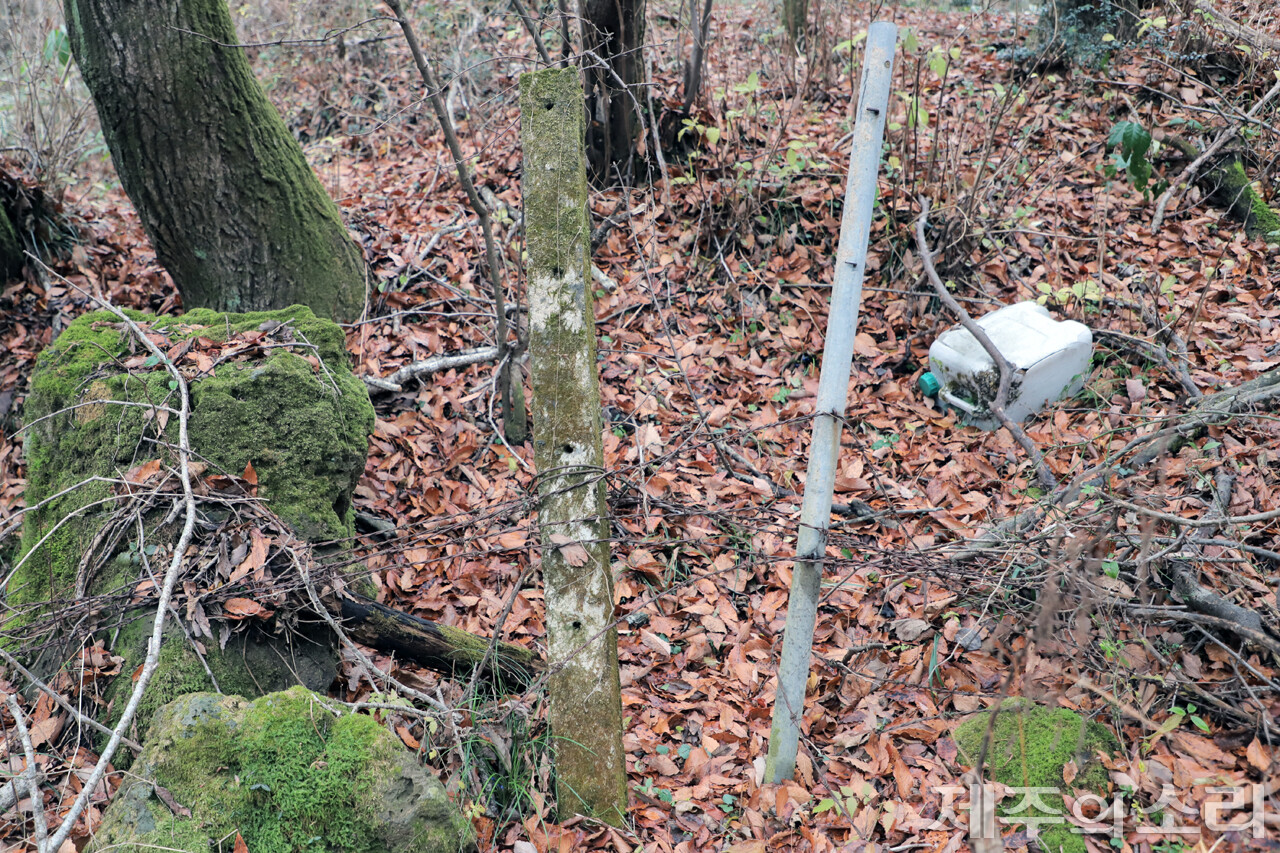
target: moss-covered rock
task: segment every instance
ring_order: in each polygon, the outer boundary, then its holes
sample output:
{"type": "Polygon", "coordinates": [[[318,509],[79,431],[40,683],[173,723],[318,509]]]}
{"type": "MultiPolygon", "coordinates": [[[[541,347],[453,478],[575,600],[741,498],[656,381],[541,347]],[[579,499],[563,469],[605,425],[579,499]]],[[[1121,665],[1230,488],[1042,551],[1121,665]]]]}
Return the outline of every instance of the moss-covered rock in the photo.
{"type": "MultiPolygon", "coordinates": [[[[277,636],[253,625],[232,635],[225,648],[213,643],[206,644],[203,664],[180,628],[167,626],[156,671],[136,711],[133,735],[140,740],[158,709],[187,694],[213,690],[212,672],[217,688],[227,694],[255,697],[299,685],[315,691],[326,691],[338,674],[334,642],[326,627],[308,629],[299,625],[300,634],[282,630],[277,636]]],[[[153,612],[143,611],[120,631],[112,649],[123,658],[122,673],[133,673],[145,658],[146,642],[152,630],[153,612]]],[[[105,690],[106,709],[103,721],[114,728],[135,685],[128,677],[117,677],[105,690]]],[[[123,769],[129,767],[130,756],[122,752],[115,763],[123,769]]],[[[101,744],[107,739],[105,734],[98,736],[101,744]]]]}
{"type": "MultiPolygon", "coordinates": [[[[239,357],[213,366],[213,374],[192,380],[189,431],[193,451],[214,469],[239,476],[250,462],[257,473],[260,496],[302,535],[315,541],[353,536],[352,492],[364,465],[374,414],[363,384],[351,373],[341,330],[301,305],[278,311],[235,315],[200,309],[174,319],[134,313],[129,316],[167,339],[165,350],[197,337],[217,341],[249,331],[284,328],[289,347],[270,337],[254,358],[239,357]]],[[[25,502],[36,509],[27,515],[22,550],[25,560],[8,588],[11,604],[55,600],[74,588],[80,558],[115,505],[111,485],[99,478],[115,478],[154,457],[172,464],[178,419],[152,407],[179,405],[165,366],[149,359],[130,371],[123,366],[140,348],[129,330],[108,312],[95,312],[78,318],[39,358],[26,404],[28,479],[25,502]]]]}
{"type": "Polygon", "coordinates": [[[393,735],[368,716],[339,712],[330,702],[300,687],[249,702],[239,697],[200,693],[187,695],[157,712],[132,778],[119,791],[92,843],[92,850],[182,850],[198,853],[230,848],[238,832],[252,853],[283,853],[300,850],[429,853],[474,849],[471,828],[449,801],[440,782],[423,768],[393,735]],[[158,797],[156,785],[172,796],[170,805],[158,797]]]}
{"type": "MultiPolygon", "coordinates": [[[[1066,788],[1062,773],[1068,761],[1074,761],[1079,770],[1070,787],[1090,790],[1100,795],[1106,792],[1109,780],[1106,769],[1095,757],[1099,750],[1112,755],[1120,749],[1113,734],[1101,724],[1088,721],[1069,709],[1040,707],[1021,699],[1005,701],[997,716],[990,745],[985,754],[984,771],[994,780],[1012,788],[1049,788],[1060,791],[1066,788]]],[[[1051,811],[1043,812],[1032,807],[1008,816],[1012,820],[1040,817],[1056,817],[1062,821],[1040,826],[1040,845],[1053,853],[1085,853],[1084,840],[1063,817],[1066,812],[1061,794],[1042,794],[1038,800],[1051,811]]],[[[962,759],[971,765],[977,764],[988,729],[990,711],[972,717],[955,729],[954,737],[962,759]]]]}
{"type": "MultiPolygon", "coordinates": [[[[193,454],[209,471],[240,475],[250,463],[257,473],[258,495],[302,536],[320,541],[353,535],[352,491],[363,469],[374,415],[365,387],[351,372],[341,329],[300,306],[280,311],[233,315],[200,309],[175,318],[129,313],[191,379],[189,434],[193,454]]],[[[8,590],[8,602],[17,605],[65,601],[78,588],[93,595],[132,588],[141,575],[141,554],[158,548],[150,563],[154,572],[172,547],[178,522],[162,523],[171,505],[167,499],[147,516],[145,549],[135,541],[134,524],[125,524],[117,555],[91,578],[78,578],[84,555],[124,498],[111,482],[150,459],[175,469],[178,417],[157,407],[179,407],[166,365],[148,356],[129,328],[111,313],[98,312],[78,318],[39,359],[26,406],[29,512],[24,526],[19,567],[8,590]]],[[[207,643],[203,663],[177,627],[166,633],[159,668],[137,718],[138,731],[145,731],[152,711],[186,693],[213,689],[206,663],[223,691],[253,696],[301,683],[313,689],[326,689],[336,673],[335,639],[324,629],[270,632],[257,626],[236,634],[229,643],[207,643]]],[[[129,674],[143,660],[153,608],[120,614],[123,624],[113,645],[129,674]]],[[[132,685],[126,677],[108,689],[109,721],[118,716],[132,685]]],[[[62,661],[55,650],[37,667],[46,672],[62,661]]],[[[220,510],[206,504],[200,509],[206,519],[220,510]]]]}

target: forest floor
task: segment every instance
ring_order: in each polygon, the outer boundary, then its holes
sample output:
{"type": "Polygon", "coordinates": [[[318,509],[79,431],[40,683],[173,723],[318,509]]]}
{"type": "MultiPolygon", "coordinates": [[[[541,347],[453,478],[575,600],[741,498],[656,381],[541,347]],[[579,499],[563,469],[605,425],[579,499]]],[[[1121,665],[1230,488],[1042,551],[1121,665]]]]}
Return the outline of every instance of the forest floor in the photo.
{"type": "MultiPolygon", "coordinates": [[[[1213,50],[1189,48],[1194,22],[1149,18],[1141,41],[1094,70],[1020,71],[1007,56],[1031,39],[1027,14],[905,5],[878,10],[902,28],[835,496],[855,511],[834,518],[796,781],[761,785],[847,165],[853,97],[869,10],[859,3],[831,22],[825,62],[787,60],[770,9],[738,6],[713,18],[704,92],[688,121],[660,120],[666,168],[654,158],[640,189],[594,194],[595,222],[614,219],[593,258],[604,275],[596,299],[632,824],[621,830],[555,817],[543,709],[536,693],[468,709],[463,749],[416,717],[389,720],[470,809],[485,850],[966,850],[966,819],[939,820],[946,787],[965,784],[952,730],[970,714],[1014,694],[1078,711],[1111,727],[1124,749],[1108,766],[1129,815],[1087,845],[1141,853],[1280,848],[1280,659],[1230,633],[1179,619],[1153,557],[1188,554],[1204,586],[1274,622],[1280,557],[1280,424],[1266,412],[1209,427],[1142,467],[1130,442],[1176,419],[1194,395],[1224,390],[1280,367],[1280,257],[1191,188],[1152,233],[1153,200],[1116,172],[1107,137],[1123,120],[1192,138],[1203,149],[1273,86],[1276,60],[1228,38],[1213,50]],[[932,340],[955,322],[930,291],[912,234],[925,195],[941,273],[971,313],[1030,298],[1095,330],[1094,358],[1084,391],[1025,424],[1057,481],[1103,471],[1031,526],[964,563],[952,559],[957,545],[1051,497],[1011,434],[967,428],[916,389],[932,340]],[[1204,823],[1215,785],[1260,794],[1264,815],[1230,812],[1233,828],[1204,823]],[[1190,834],[1161,830],[1153,808],[1168,785],[1189,809],[1190,834]]],[[[347,50],[283,45],[253,50],[262,81],[363,243],[375,277],[366,315],[347,335],[356,373],[378,377],[421,358],[494,343],[479,232],[401,43],[392,37],[347,50]]],[[[357,508],[399,525],[394,544],[360,543],[386,603],[433,620],[541,649],[545,634],[534,525],[532,450],[496,438],[493,365],[484,364],[428,377],[382,397],[357,508]]],[[[496,196],[509,299],[522,296],[517,74],[533,66],[518,18],[462,11],[422,24],[457,81],[450,98],[480,183],[496,196]]],[[[56,266],[70,281],[126,307],[172,312],[181,304],[108,167],[86,163],[62,203],[83,221],[83,239],[56,266]]],[[[0,291],[0,525],[21,509],[24,469],[15,416],[37,353],[89,303],[67,286],[29,276],[0,291]]],[[[679,59],[689,51],[675,8],[650,4],[654,104],[664,117],[680,107],[679,59]]],[[[1280,113],[1272,102],[1234,144],[1275,206],[1280,113]]],[[[456,702],[462,689],[404,661],[374,656],[390,672],[456,702]]],[[[351,661],[334,694],[355,701],[373,689],[351,661]]],[[[1156,178],[1173,180],[1186,164],[1165,147],[1152,155],[1156,178]]],[[[49,742],[63,769],[85,766],[92,754],[49,742]]],[[[1258,29],[1277,24],[1244,5],[1232,15],[1258,29]]],[[[1008,827],[1005,850],[1027,847],[1026,827],[1008,827]]]]}

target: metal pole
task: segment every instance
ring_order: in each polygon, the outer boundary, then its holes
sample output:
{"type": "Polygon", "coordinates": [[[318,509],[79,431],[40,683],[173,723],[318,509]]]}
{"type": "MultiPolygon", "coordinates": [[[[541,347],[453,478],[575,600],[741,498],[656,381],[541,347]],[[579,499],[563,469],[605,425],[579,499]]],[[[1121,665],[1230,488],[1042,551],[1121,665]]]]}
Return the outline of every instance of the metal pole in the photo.
{"type": "Polygon", "coordinates": [[[844,410],[846,406],[871,221],[877,187],[877,179],[897,35],[896,25],[879,21],[869,27],[853,140],[849,173],[820,380],[787,617],[764,781],[773,784],[793,777],[818,604],[844,410]]]}

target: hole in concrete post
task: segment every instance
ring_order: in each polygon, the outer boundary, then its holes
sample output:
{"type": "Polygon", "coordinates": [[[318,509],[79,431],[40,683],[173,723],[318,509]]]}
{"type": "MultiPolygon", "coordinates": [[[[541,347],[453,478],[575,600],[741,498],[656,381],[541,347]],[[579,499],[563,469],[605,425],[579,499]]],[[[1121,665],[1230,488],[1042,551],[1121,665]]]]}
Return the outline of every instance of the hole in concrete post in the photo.
{"type": "Polygon", "coordinates": [[[561,449],[562,453],[566,454],[570,454],[574,452],[574,445],[571,443],[565,443],[561,449]]]}

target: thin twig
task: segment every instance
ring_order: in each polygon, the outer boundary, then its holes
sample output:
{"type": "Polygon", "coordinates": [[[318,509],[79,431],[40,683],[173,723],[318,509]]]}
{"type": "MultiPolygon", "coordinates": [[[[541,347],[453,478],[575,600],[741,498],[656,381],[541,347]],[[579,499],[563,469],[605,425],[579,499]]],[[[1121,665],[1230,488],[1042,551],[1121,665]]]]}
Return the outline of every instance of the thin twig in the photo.
{"type": "Polygon", "coordinates": [[[396,17],[423,81],[454,161],[459,181],[480,223],[486,250],[486,262],[494,304],[495,327],[504,428],[511,411],[510,360],[506,358],[508,351],[505,294],[501,279],[501,268],[489,210],[478,192],[473,180],[433,68],[421,48],[414,30],[403,11],[400,0],[384,0],[396,17]]]}
{"type": "Polygon", "coordinates": [[[361,376],[371,393],[397,393],[403,390],[403,385],[412,379],[438,372],[492,360],[498,357],[500,350],[495,347],[482,347],[462,351],[454,354],[437,356],[411,363],[402,367],[386,378],[361,376]]]}
{"type": "Polygon", "coordinates": [[[1280,509],[1250,515],[1221,517],[1217,516],[1198,519],[1190,519],[1141,506],[1108,494],[1107,500],[1120,506],[1151,517],[1187,527],[1203,528],[1231,524],[1249,524],[1274,520],[1280,517],[1280,509]]]}
{"type": "MultiPolygon", "coordinates": [[[[1164,217],[1166,208],[1173,198],[1175,192],[1180,193],[1193,178],[1204,163],[1212,157],[1229,141],[1237,134],[1239,128],[1233,125],[1223,130],[1209,147],[1186,167],[1161,195],[1158,201],[1152,223],[1152,234],[1158,234],[1164,217]]],[[[1280,93],[1280,80],[1278,80],[1247,113],[1245,118],[1253,118],[1274,97],[1280,93]]]]}
{"type": "MultiPolygon", "coordinates": [[[[0,657],[19,674],[39,690],[47,695],[60,707],[75,718],[79,722],[103,734],[111,735],[112,729],[78,710],[48,684],[41,680],[23,666],[20,662],[4,649],[0,647],[0,657]]],[[[137,753],[141,752],[142,748],[141,744],[130,738],[124,737],[121,741],[137,753]]]]}
{"type": "Polygon", "coordinates": [[[521,0],[511,0],[512,5],[524,24],[534,43],[536,50],[546,66],[550,67],[554,64],[535,24],[521,0]]]}
{"type": "Polygon", "coordinates": [[[424,703],[447,717],[452,713],[447,706],[433,697],[405,685],[389,673],[382,673],[348,636],[321,601],[312,581],[308,563],[300,560],[292,548],[286,550],[301,578],[305,589],[317,614],[326,622],[350,654],[366,669],[371,683],[375,674],[381,675],[391,685],[408,697],[424,703]]]}
{"type": "Polygon", "coordinates": [[[32,812],[35,825],[36,846],[38,851],[46,850],[48,828],[44,813],[43,797],[36,774],[35,752],[29,730],[26,724],[24,715],[13,694],[7,694],[6,699],[15,723],[26,761],[24,772],[25,782],[32,801],[32,812]]]}

